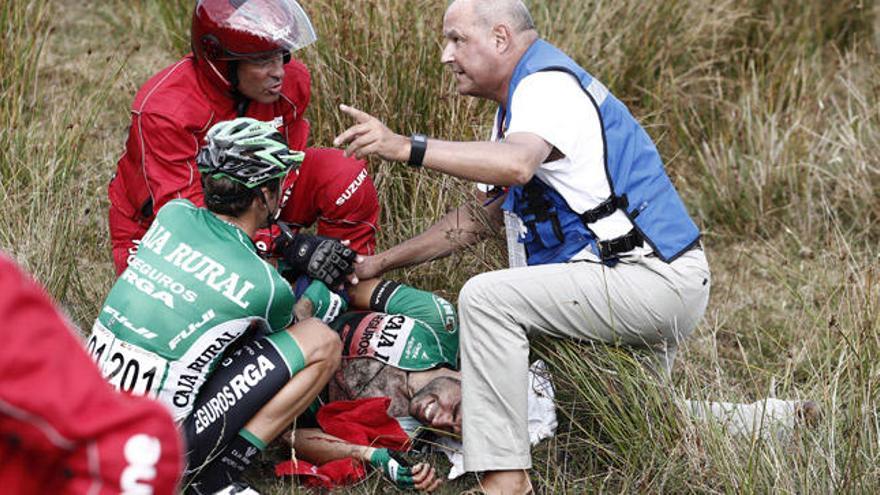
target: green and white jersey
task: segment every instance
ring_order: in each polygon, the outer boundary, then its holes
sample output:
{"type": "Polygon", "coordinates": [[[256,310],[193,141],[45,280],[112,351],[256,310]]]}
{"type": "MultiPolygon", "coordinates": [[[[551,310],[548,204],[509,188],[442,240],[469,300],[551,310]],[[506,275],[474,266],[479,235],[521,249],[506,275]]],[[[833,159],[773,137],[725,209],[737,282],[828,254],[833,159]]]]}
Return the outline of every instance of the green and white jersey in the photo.
{"type": "Polygon", "coordinates": [[[186,200],[174,200],[164,206],[142,239],[137,253],[111,290],[94,325],[87,347],[107,379],[120,390],[157,398],[169,407],[177,421],[189,415],[200,388],[226,348],[255,323],[265,333],[281,331],[292,322],[295,299],[293,290],[272,266],[259,257],[245,232],[186,200]]]}
{"type": "Polygon", "coordinates": [[[443,366],[458,370],[459,335],[457,314],[453,305],[439,296],[391,281],[384,281],[377,288],[371,298],[370,306],[373,311],[356,311],[343,314],[330,324],[338,332],[343,343],[343,359],[370,358],[407,371],[421,371],[443,366]]]}

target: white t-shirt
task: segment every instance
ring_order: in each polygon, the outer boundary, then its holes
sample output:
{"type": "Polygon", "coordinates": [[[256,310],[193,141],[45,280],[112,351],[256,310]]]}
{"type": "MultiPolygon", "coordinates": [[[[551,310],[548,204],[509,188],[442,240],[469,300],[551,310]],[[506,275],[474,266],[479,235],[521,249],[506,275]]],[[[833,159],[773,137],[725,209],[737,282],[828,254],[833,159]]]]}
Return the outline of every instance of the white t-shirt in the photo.
{"type": "MultiPolygon", "coordinates": [[[[524,132],[538,135],[565,155],[562,159],[542,164],[536,171],[536,176],[561,194],[571,208],[579,214],[596,207],[611,196],[611,191],[605,171],[603,134],[597,109],[574,77],[566,72],[556,71],[544,71],[531,74],[521,80],[514,93],[510,104],[511,118],[506,136],[524,132]]],[[[589,226],[600,240],[610,240],[626,234],[632,229],[632,223],[623,211],[619,210],[589,226]]],[[[571,259],[597,259],[594,254],[586,249],[571,259]]],[[[498,140],[498,126],[497,115],[491,140],[498,140]]],[[[639,254],[646,254],[652,250],[647,244],[642,248],[635,248],[639,254]]],[[[521,226],[511,225],[508,217],[508,228],[521,229],[521,226]]],[[[511,252],[511,263],[515,257],[511,252]]]]}

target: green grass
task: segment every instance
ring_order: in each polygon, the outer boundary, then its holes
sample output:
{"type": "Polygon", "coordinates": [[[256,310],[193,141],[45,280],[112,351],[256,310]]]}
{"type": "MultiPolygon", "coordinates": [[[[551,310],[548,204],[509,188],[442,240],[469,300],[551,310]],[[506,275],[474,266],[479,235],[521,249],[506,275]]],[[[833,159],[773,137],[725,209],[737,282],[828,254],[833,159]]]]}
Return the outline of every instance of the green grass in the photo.
{"type": "MultiPolygon", "coordinates": [[[[622,351],[549,341],[535,347],[550,363],[557,379],[561,424],[557,437],[536,447],[533,480],[546,493],[620,492],[687,493],[877,493],[880,489],[880,229],[880,75],[876,7],[872,2],[685,0],[663,2],[529,1],[542,35],[563,48],[628,104],[652,134],[684,199],[703,230],[713,275],[713,294],[704,321],[679,354],[671,384],[659,384],[622,351]],[[768,396],[817,399],[826,413],[817,428],[783,439],[730,438],[714,426],[692,422],[673,405],[675,397],[752,401],[768,396]]],[[[124,143],[130,102],[139,84],[187,50],[190,0],[76,2],[17,0],[0,4],[0,231],[0,247],[12,253],[63,304],[77,324],[88,329],[113,279],[106,223],[106,187],[124,143]]],[[[326,146],[350,122],[335,109],[343,101],[376,114],[401,134],[417,131],[448,139],[486,138],[493,108],[455,93],[453,83],[440,64],[442,2],[422,0],[307,1],[320,41],[300,53],[313,74],[312,144],[326,146]]],[[[375,160],[370,164],[383,207],[380,247],[388,247],[421,231],[448,210],[468,201],[472,184],[375,160]]],[[[504,245],[495,239],[446,260],[395,272],[396,277],[453,298],[469,276],[505,265],[504,245]]],[[[387,484],[375,476],[353,490],[359,494],[391,491],[387,484]]],[[[286,493],[285,483],[265,482],[271,493],[286,493]]],[[[443,488],[449,494],[468,486],[463,482],[443,488]]]]}

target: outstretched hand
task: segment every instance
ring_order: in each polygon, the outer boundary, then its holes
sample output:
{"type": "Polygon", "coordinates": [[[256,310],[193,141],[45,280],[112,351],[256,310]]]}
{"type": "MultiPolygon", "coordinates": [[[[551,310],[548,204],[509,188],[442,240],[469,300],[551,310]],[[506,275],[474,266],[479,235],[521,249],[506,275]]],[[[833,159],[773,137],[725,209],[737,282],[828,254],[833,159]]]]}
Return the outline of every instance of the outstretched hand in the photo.
{"type": "Polygon", "coordinates": [[[337,136],[333,142],[334,146],[347,146],[344,152],[345,156],[354,156],[359,159],[365,158],[372,155],[377,155],[384,159],[394,161],[408,161],[410,149],[410,139],[393,132],[382,122],[368,113],[343,104],[339,107],[341,111],[353,118],[356,123],[337,136]]]}
{"type": "Polygon", "coordinates": [[[381,469],[386,477],[401,488],[414,488],[420,491],[430,492],[438,488],[442,481],[436,476],[436,472],[432,466],[426,463],[421,463],[411,466],[404,462],[385,448],[374,449],[368,461],[374,468],[381,469]]]}

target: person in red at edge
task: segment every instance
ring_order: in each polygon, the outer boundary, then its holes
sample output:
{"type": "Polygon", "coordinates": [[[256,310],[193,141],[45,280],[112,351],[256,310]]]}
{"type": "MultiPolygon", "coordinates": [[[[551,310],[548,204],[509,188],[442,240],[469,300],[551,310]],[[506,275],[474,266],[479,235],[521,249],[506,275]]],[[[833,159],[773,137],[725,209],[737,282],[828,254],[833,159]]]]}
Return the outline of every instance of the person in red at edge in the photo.
{"type": "Polygon", "coordinates": [[[4,342],[0,349],[0,488],[3,493],[27,494],[175,494],[182,467],[182,451],[176,428],[168,412],[159,404],[150,400],[118,393],[103,379],[72,330],[41,288],[24,274],[4,254],[0,252],[0,330],[4,342]]]}
{"type": "MultiPolygon", "coordinates": [[[[351,248],[362,254],[374,254],[379,208],[376,190],[362,160],[345,157],[340,149],[306,148],[310,123],[303,117],[310,100],[310,73],[302,63],[291,58],[291,52],[313,43],[316,37],[309,18],[295,0],[198,0],[194,11],[191,30],[192,53],[152,77],[138,92],[132,106],[132,118],[124,155],[119,160],[116,174],[109,184],[109,222],[114,261],[118,275],[126,268],[128,258],[162,206],[171,199],[184,198],[201,207],[205,204],[195,159],[207,130],[216,122],[245,116],[274,123],[292,149],[305,150],[306,156],[298,174],[290,174],[285,183],[280,220],[301,228],[317,223],[317,234],[351,241],[351,248]]],[[[270,237],[266,232],[254,239],[261,250],[267,251],[270,237]]]]}

